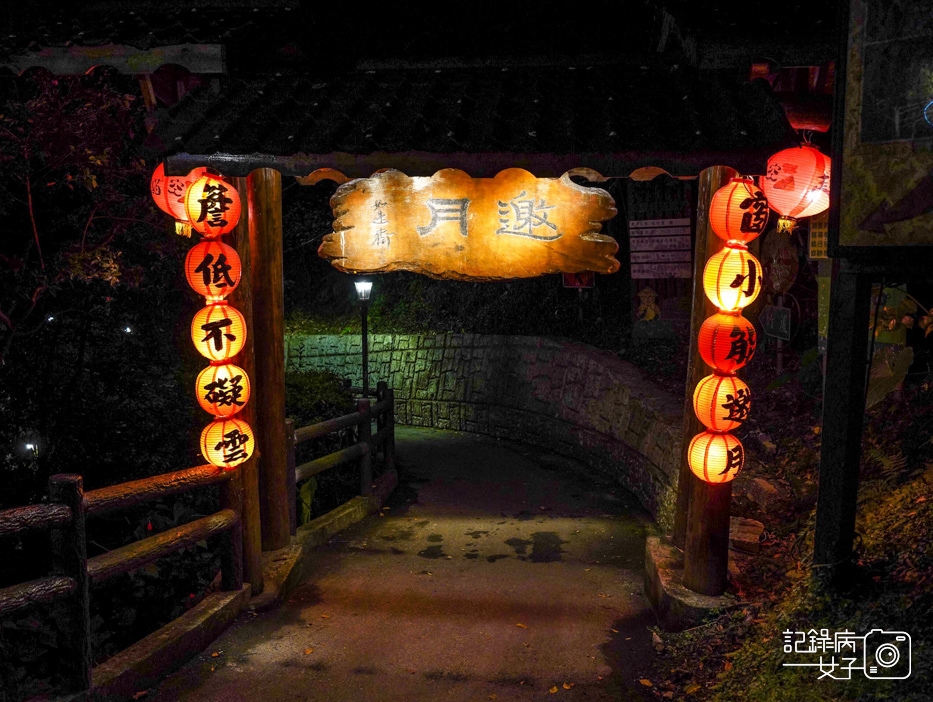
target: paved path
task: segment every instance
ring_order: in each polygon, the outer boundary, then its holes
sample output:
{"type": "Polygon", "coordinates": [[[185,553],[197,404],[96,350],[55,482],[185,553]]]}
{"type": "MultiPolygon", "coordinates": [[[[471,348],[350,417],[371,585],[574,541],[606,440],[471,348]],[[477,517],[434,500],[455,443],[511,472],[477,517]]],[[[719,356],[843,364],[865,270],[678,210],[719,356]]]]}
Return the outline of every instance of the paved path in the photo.
{"type": "Polygon", "coordinates": [[[244,614],[209,650],[167,680],[146,700],[235,701],[357,701],[566,700],[613,701],[650,699],[637,677],[652,653],[649,626],[655,623],[641,589],[645,519],[628,497],[581,476],[568,461],[528,447],[469,434],[399,427],[397,445],[401,484],[381,516],[374,515],[347,530],[311,555],[304,581],[282,608],[260,615],[244,614]]]}

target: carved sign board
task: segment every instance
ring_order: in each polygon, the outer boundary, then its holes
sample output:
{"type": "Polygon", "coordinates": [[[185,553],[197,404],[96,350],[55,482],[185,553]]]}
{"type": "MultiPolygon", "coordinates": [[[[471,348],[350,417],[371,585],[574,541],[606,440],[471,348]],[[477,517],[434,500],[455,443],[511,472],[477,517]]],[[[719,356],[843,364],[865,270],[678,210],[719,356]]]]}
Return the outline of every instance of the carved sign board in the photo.
{"type": "Polygon", "coordinates": [[[602,223],[617,214],[613,199],[605,190],[577,185],[566,174],[560,178],[537,178],[523,169],[513,168],[499,172],[494,178],[473,178],[457,169],[444,169],[429,177],[409,177],[394,169],[341,185],[330,200],[335,217],[333,233],[325,235],[318,254],[346,273],[371,273],[407,270],[441,279],[484,280],[523,278],[555,273],[615,272],[620,265],[614,256],[619,247],[613,238],[599,233],[602,223]]]}

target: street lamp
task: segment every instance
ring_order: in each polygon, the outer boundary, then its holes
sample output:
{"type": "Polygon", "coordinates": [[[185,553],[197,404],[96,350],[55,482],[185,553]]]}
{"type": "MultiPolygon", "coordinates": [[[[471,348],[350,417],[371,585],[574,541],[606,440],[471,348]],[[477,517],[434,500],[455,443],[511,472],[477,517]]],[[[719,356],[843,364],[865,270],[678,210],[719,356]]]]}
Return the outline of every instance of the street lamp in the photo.
{"type": "Polygon", "coordinates": [[[363,396],[367,397],[369,392],[368,371],[368,332],[367,317],[368,307],[372,285],[372,281],[359,280],[354,282],[359,302],[361,303],[361,316],[362,326],[361,330],[362,344],[362,374],[363,396]]]}

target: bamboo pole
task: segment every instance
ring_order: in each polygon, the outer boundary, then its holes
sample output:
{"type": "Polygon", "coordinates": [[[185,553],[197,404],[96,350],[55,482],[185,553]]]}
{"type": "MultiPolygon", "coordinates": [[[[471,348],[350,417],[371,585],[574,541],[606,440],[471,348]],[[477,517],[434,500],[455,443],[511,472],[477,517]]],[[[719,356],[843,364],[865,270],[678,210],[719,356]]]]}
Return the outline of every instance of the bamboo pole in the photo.
{"type": "Polygon", "coordinates": [[[717,166],[705,169],[699,175],[693,281],[693,289],[688,363],[684,403],[682,445],[675,514],[675,522],[672,540],[677,547],[683,549],[686,541],[687,521],[694,483],[702,482],[693,475],[687,463],[687,449],[692,438],[706,428],[696,417],[692,405],[692,396],[697,383],[711,372],[700,356],[697,345],[699,329],[707,318],[719,311],[708,299],[703,288],[703,272],[707,259],[722,248],[723,241],[713,232],[709,222],[709,208],[713,194],[739,173],[729,167],[717,166]]]}
{"type": "Polygon", "coordinates": [[[253,303],[253,342],[256,370],[252,404],[256,415],[255,431],[259,453],[259,474],[262,550],[278,550],[290,544],[290,525],[287,481],[294,478],[287,475],[285,424],[284,363],[284,304],[281,203],[281,173],[269,168],[260,168],[247,177],[249,230],[253,303]]]}
{"type": "MultiPolygon", "coordinates": [[[[260,507],[259,502],[258,459],[255,451],[251,458],[236,468],[236,478],[242,495],[242,507],[241,518],[244,580],[250,584],[253,596],[262,593],[264,586],[262,568],[260,507]]],[[[229,297],[230,304],[244,316],[246,327],[246,342],[242,351],[237,357],[236,363],[242,367],[253,382],[257,378],[253,340],[254,336],[251,273],[251,258],[247,212],[242,215],[237,226],[227,237],[228,244],[237,250],[242,265],[240,284],[229,297]]],[[[255,408],[258,401],[255,395],[237,415],[251,426],[256,434],[256,419],[255,408]]],[[[230,178],[229,182],[237,189],[242,204],[248,202],[247,178],[230,178]]]]}

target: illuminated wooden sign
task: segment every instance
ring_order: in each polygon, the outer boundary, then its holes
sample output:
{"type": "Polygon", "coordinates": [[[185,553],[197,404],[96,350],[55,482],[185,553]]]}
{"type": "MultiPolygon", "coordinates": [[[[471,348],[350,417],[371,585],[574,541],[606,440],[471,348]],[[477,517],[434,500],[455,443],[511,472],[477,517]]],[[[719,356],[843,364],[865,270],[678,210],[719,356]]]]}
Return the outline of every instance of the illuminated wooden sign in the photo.
{"type": "Polygon", "coordinates": [[[603,222],[617,214],[613,199],[605,190],[577,185],[566,175],[558,179],[538,178],[523,169],[512,168],[502,171],[493,178],[475,179],[458,169],[444,169],[429,177],[409,177],[398,171],[387,171],[342,185],[330,200],[335,215],[334,232],[325,236],[318,253],[344,272],[369,273],[407,270],[442,279],[487,280],[533,277],[550,273],[615,272],[620,264],[614,257],[619,247],[613,238],[599,233],[603,222]]]}

